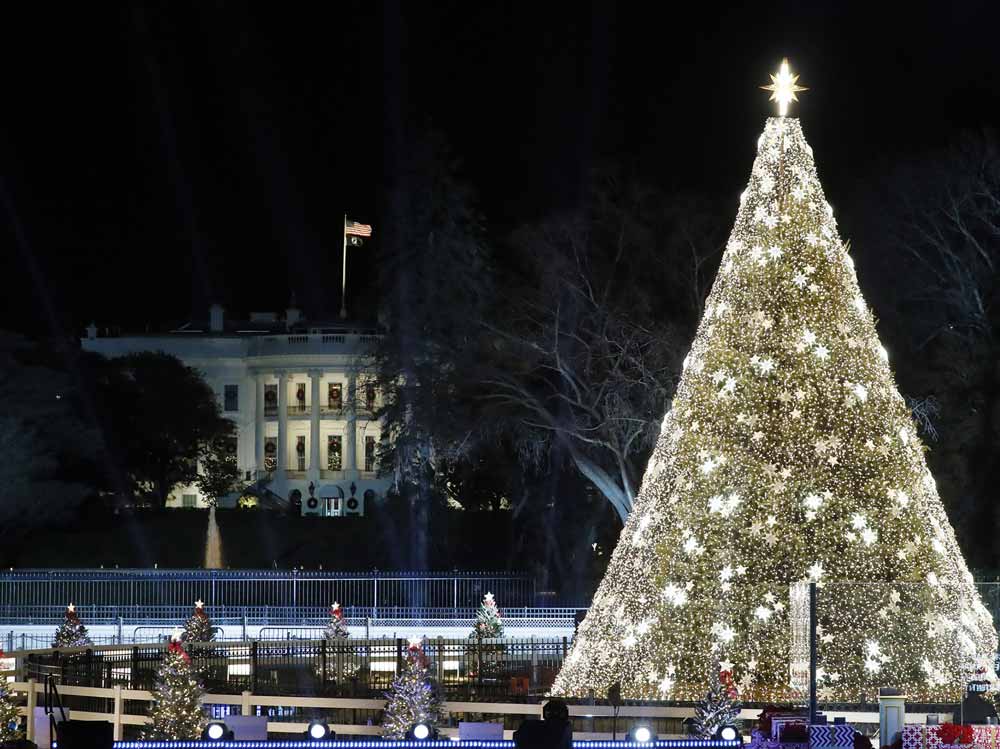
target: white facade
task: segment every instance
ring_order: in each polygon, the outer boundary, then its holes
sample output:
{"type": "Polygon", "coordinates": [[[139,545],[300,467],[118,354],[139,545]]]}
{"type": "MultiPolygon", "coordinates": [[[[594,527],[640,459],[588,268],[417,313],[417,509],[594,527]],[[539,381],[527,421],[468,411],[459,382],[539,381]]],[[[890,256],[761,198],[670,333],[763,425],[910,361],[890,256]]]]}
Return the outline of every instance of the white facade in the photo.
{"type": "MultiPolygon", "coordinates": [[[[208,332],[186,328],[166,334],[113,337],[99,337],[93,325],[82,342],[83,349],[112,357],[143,351],[160,351],[174,356],[201,372],[218,397],[224,415],[233,420],[237,428],[237,460],[242,485],[256,482],[282,499],[294,501],[295,491],[302,500],[302,514],[334,516],[364,513],[364,505],[383,496],[389,483],[376,477],[375,453],[382,429],[372,413],[379,407],[379,395],[370,377],[370,351],[377,338],[372,332],[304,326],[303,332],[275,332],[274,317],[247,324],[248,330],[223,331],[221,308],[214,307],[208,332]]],[[[196,486],[176,487],[167,504],[171,507],[207,506],[196,486]]]]}

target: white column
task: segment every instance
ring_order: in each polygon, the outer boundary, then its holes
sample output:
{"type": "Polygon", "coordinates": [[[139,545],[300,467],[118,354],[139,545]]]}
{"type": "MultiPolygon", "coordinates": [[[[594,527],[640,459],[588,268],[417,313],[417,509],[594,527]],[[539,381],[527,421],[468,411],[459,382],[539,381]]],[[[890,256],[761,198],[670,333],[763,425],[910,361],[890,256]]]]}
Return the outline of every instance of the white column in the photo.
{"type": "Polygon", "coordinates": [[[357,378],[354,372],[348,372],[347,395],[344,412],[346,421],[343,450],[343,464],[346,479],[356,479],[360,476],[357,467],[357,453],[356,449],[357,429],[356,415],[357,411],[357,378]]]}
{"type": "Polygon", "coordinates": [[[265,421],[265,386],[263,373],[256,373],[255,378],[255,386],[256,390],[255,401],[255,471],[265,471],[265,436],[266,432],[265,421]]]}
{"type": "Polygon", "coordinates": [[[309,374],[311,381],[310,439],[310,459],[308,476],[312,480],[318,481],[320,476],[320,388],[322,372],[318,370],[311,370],[309,374]]]}
{"type": "Polygon", "coordinates": [[[905,712],[906,696],[900,694],[898,690],[890,689],[881,689],[878,697],[879,703],[880,743],[884,746],[891,745],[900,734],[905,723],[905,712]],[[890,694],[883,694],[883,692],[890,692],[890,694]]]}
{"type": "Polygon", "coordinates": [[[287,443],[288,435],[288,411],[287,376],[286,372],[279,372],[278,377],[278,397],[277,401],[278,417],[277,462],[277,469],[280,476],[284,477],[283,471],[287,469],[288,459],[288,447],[287,443]]]}

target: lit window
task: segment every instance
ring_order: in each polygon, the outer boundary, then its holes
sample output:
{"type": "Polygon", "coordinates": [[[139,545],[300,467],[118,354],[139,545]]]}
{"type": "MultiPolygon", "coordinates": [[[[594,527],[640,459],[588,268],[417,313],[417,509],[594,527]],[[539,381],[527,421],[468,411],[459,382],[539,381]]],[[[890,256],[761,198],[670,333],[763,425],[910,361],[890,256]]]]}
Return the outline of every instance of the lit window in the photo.
{"type": "Polygon", "coordinates": [[[197,504],[197,496],[194,494],[182,494],[182,507],[188,509],[195,508],[197,504]]]}
{"type": "Polygon", "coordinates": [[[334,471],[338,471],[342,470],[342,437],[339,435],[328,435],[328,447],[327,454],[328,470],[334,471]]]}

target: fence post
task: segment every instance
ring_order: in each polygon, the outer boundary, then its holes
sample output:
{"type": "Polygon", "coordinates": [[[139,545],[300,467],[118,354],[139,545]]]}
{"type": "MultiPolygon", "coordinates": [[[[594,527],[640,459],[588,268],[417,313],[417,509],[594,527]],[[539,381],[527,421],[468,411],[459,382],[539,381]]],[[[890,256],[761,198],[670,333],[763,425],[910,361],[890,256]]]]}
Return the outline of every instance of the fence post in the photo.
{"type": "Polygon", "coordinates": [[[250,691],[244,690],[241,695],[241,714],[244,716],[250,716],[252,707],[251,702],[251,698],[252,692],[250,691]]]}
{"type": "Polygon", "coordinates": [[[118,741],[122,740],[123,709],[124,709],[123,691],[120,683],[113,686],[114,693],[113,734],[114,741],[118,741]]]}
{"type": "Polygon", "coordinates": [[[27,711],[28,715],[26,736],[27,740],[32,741],[35,737],[34,715],[37,704],[36,682],[34,678],[29,678],[27,684],[28,689],[27,698],[27,711]]]}
{"type": "Polygon", "coordinates": [[[257,673],[258,651],[258,641],[254,640],[251,644],[251,648],[250,652],[251,658],[251,692],[257,692],[257,673]]]}
{"type": "Polygon", "coordinates": [[[123,617],[119,615],[117,618],[117,644],[122,644],[123,640],[123,617]]]}
{"type": "Polygon", "coordinates": [[[13,652],[15,648],[14,647],[14,632],[12,629],[8,634],[8,641],[7,652],[13,652]]]}
{"type": "Polygon", "coordinates": [[[444,642],[443,637],[439,635],[437,639],[437,683],[442,686],[444,682],[444,642]]]}
{"type": "Polygon", "coordinates": [[[243,641],[247,641],[247,630],[248,620],[247,607],[243,607],[242,622],[242,637],[243,641]]]}
{"type": "Polygon", "coordinates": [[[139,672],[139,651],[138,646],[134,645],[133,644],[131,658],[131,668],[129,674],[129,684],[132,689],[138,688],[136,679],[139,672]]]}
{"type": "Polygon", "coordinates": [[[402,672],[403,668],[403,642],[402,638],[396,638],[396,642],[397,666],[396,673],[398,674],[402,672]]]}
{"type": "Polygon", "coordinates": [[[534,635],[532,635],[530,639],[531,645],[531,686],[533,689],[537,688],[539,679],[539,669],[537,648],[534,635]]]}
{"type": "Polygon", "coordinates": [[[328,678],[328,664],[327,641],[325,638],[321,642],[321,651],[322,681],[324,685],[327,682],[328,678]]]}

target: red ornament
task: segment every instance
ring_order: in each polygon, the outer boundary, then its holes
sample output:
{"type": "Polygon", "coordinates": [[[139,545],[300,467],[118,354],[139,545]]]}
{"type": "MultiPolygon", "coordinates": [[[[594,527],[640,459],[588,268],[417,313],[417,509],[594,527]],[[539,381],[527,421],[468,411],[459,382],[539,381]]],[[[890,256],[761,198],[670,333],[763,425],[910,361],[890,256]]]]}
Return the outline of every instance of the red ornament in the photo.
{"type": "Polygon", "coordinates": [[[179,641],[173,640],[168,647],[168,652],[181,655],[186,662],[190,662],[190,657],[179,641]]]}

